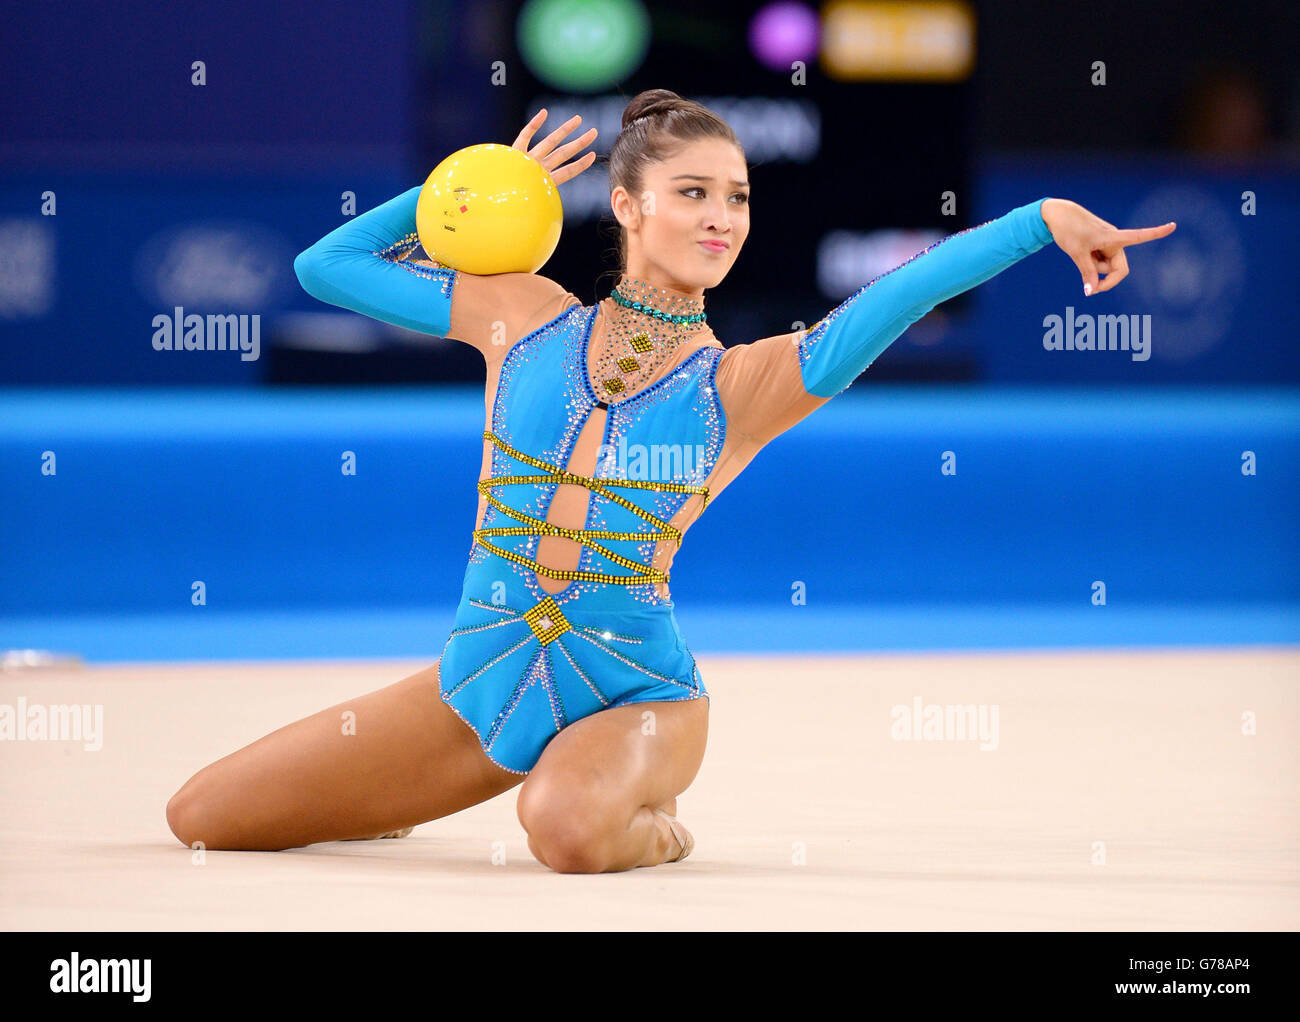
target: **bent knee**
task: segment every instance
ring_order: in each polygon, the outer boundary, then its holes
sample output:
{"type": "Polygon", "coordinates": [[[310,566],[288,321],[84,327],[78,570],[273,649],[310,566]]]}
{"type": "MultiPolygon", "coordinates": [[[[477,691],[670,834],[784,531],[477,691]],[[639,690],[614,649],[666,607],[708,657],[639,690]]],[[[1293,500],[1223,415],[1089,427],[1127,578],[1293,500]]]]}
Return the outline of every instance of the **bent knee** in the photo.
{"type": "Polygon", "coordinates": [[[231,814],[222,807],[222,801],[213,790],[201,771],[170,798],[166,806],[166,819],[169,827],[178,840],[190,847],[201,846],[208,849],[229,849],[243,847],[231,814]]]}
{"type": "Polygon", "coordinates": [[[517,816],[528,835],[530,848],[543,863],[559,873],[593,873],[603,871],[611,860],[612,847],[617,831],[626,827],[627,820],[620,820],[612,806],[586,792],[554,784],[537,784],[522,791],[517,804],[517,816]]]}
{"type": "Polygon", "coordinates": [[[589,874],[604,872],[612,860],[612,849],[607,832],[576,824],[564,826],[553,826],[528,832],[529,846],[538,860],[556,872],[589,874]]]}
{"type": "Polygon", "coordinates": [[[187,784],[175,793],[166,804],[165,814],[168,826],[174,835],[181,843],[190,846],[201,839],[196,836],[200,827],[202,812],[201,806],[191,790],[192,784],[187,784]]]}

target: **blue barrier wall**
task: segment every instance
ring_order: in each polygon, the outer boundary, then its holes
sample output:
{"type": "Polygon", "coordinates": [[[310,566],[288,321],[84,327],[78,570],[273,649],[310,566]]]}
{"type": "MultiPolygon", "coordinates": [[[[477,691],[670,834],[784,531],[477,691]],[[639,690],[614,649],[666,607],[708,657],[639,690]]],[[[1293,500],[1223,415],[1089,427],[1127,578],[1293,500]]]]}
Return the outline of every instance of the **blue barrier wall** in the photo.
{"type": "MultiPolygon", "coordinates": [[[[791,606],[792,585],[802,582],[811,606],[1089,608],[1093,581],[1105,581],[1108,606],[1228,610],[1300,604],[1300,396],[1294,392],[1162,393],[997,390],[961,393],[858,385],[769,445],[688,533],[672,574],[676,604],[775,612],[791,606]],[[1257,475],[1242,475],[1242,451],[1255,452],[1257,475]],[[939,471],[944,451],[955,452],[956,475],[939,471]]],[[[0,524],[0,632],[10,645],[26,645],[15,622],[78,615],[403,611],[454,606],[470,548],[483,409],[478,390],[423,389],[357,392],[4,392],[0,397],[0,479],[5,497],[0,524]],[[192,581],[206,583],[207,607],[190,606],[192,581]],[[340,472],[343,451],[357,452],[357,475],[340,472]],[[57,475],[40,472],[46,450],[56,456],[57,475]]]]}
{"type": "Polygon", "coordinates": [[[139,384],[257,384],[264,376],[265,354],[279,315],[294,309],[326,309],[302,291],[291,267],[297,253],[343,222],[343,193],[354,192],[358,211],[377,205],[411,185],[399,172],[373,171],[298,178],[264,176],[252,182],[231,181],[210,175],[33,173],[7,176],[0,188],[0,238],[7,240],[16,271],[0,287],[0,380],[6,383],[139,384]],[[259,359],[244,360],[238,351],[157,351],[153,344],[155,316],[173,316],[176,306],[186,313],[261,316],[259,359]],[[46,190],[56,197],[58,215],[42,216],[37,213],[46,190]]]}

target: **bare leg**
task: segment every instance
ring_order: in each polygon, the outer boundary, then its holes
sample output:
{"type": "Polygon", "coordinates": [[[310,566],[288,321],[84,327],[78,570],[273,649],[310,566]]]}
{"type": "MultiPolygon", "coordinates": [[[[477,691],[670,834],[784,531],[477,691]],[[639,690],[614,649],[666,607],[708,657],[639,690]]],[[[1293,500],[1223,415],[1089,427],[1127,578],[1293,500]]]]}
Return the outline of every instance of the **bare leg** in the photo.
{"type": "Polygon", "coordinates": [[[686,701],[641,703],[605,710],[570,725],[550,742],[519,792],[517,814],[528,835],[529,848],[542,863],[559,872],[596,873],[656,865],[680,855],[681,847],[665,819],[651,810],[657,807],[675,815],[675,799],[693,780],[702,761],[707,738],[708,700],[703,698],[686,701]]]}
{"type": "Polygon", "coordinates": [[[473,731],[442,702],[438,692],[438,664],[397,683],[333,707],[282,728],[202,769],[169,800],[166,817],[174,834],[188,846],[200,841],[209,849],[277,850],[325,841],[372,836],[445,816],[486,800],[519,784],[524,778],[495,765],[485,756],[473,731]]]}

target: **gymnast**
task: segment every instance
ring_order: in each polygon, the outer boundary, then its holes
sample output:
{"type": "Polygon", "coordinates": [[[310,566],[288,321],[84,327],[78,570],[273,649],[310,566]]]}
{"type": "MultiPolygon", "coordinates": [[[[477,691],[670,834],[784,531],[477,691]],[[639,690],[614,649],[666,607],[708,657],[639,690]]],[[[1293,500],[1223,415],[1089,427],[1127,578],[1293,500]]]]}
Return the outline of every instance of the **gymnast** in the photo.
{"type": "MultiPolygon", "coordinates": [[[[610,872],[680,861],[695,842],[677,817],[677,798],[696,777],[706,746],[709,694],[678,627],[668,586],[673,558],[691,524],[765,445],[845,389],[895,339],[936,305],[983,282],[1053,241],[1075,262],[1088,296],[1113,289],[1128,273],[1124,247],[1167,236],[1175,224],[1122,231],[1067,199],[1044,198],[946,238],[871,281],[807,329],[724,348],[707,324],[703,293],[722,281],[740,254],[750,228],[748,165],[736,135],[716,114],[667,90],[649,90],[630,100],[609,158],[610,204],[620,229],[620,277],[610,297],[588,307],[557,282],[536,274],[471,275],[425,258],[414,230],[418,185],[342,225],[295,258],[295,273],[311,296],[382,321],[473,345],[486,362],[485,421],[476,523],[455,622],[437,663],[403,680],[290,724],[200,770],[168,801],[166,819],[179,841],[212,849],[276,850],[335,840],[406,836],[415,825],[448,816],[521,785],[515,808],[533,856],[555,872],[610,872]],[[637,445],[702,452],[673,472],[629,473],[619,453],[637,445]],[[346,711],[354,713],[355,734],[340,726],[346,711]]],[[[576,116],[529,148],[547,113],[542,109],[513,142],[563,184],[593,165],[595,128],[561,145],[581,121],[576,116]]]]}

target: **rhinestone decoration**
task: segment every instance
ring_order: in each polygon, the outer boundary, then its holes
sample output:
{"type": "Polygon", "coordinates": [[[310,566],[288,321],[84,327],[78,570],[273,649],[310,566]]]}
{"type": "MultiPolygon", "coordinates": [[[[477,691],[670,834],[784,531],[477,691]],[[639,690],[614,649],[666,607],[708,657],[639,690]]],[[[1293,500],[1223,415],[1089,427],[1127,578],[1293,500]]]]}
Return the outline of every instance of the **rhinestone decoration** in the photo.
{"type": "MultiPolygon", "coordinates": [[[[586,541],[597,539],[631,540],[662,539],[681,541],[682,532],[665,521],[608,488],[614,486],[703,495],[707,505],[708,491],[706,486],[653,480],[601,480],[565,471],[559,467],[516,450],[493,431],[487,430],[482,435],[506,454],[522,463],[547,471],[547,475],[495,475],[479,481],[478,488],[491,506],[505,515],[527,523],[523,526],[484,527],[473,531],[475,541],[499,556],[529,568],[541,575],[562,580],[581,580],[627,585],[656,581],[668,582],[668,575],[662,571],[622,556],[600,544],[586,541]],[[510,507],[490,491],[496,486],[547,482],[582,485],[660,528],[658,532],[635,532],[566,528],[510,507]],[[487,537],[556,535],[571,539],[598,551],[612,562],[638,573],[630,576],[613,575],[605,572],[552,569],[531,558],[488,542],[487,537]]],[[[537,606],[559,609],[549,595],[537,606]]],[[[538,624],[530,622],[536,632],[538,624]]]]}
{"type": "Polygon", "coordinates": [[[499,662],[516,652],[530,642],[531,638],[526,637],[517,643],[493,657],[468,674],[454,687],[449,690],[444,690],[444,694],[448,696],[455,696],[468,684],[489,670],[499,662]]]}
{"type": "Polygon", "coordinates": [[[657,372],[672,361],[681,342],[700,332],[707,320],[703,300],[686,297],[679,293],[655,287],[641,280],[623,275],[611,296],[616,309],[608,318],[599,351],[591,358],[594,379],[601,380],[606,395],[622,394],[654,378],[657,372]],[[629,347],[633,353],[648,356],[643,360],[628,356],[629,347]],[[615,368],[627,376],[626,380],[615,374],[615,368]]]}
{"type": "Polygon", "coordinates": [[[562,708],[557,706],[549,659],[545,648],[539,648],[533,656],[506,703],[500,710],[487,734],[482,741],[489,752],[517,707],[523,694],[535,684],[539,684],[551,700],[552,712],[557,717],[556,728],[558,732],[565,725],[559,721],[563,719],[562,708]]]}
{"type": "Polygon", "coordinates": [[[992,221],[987,222],[955,233],[939,240],[928,246],[897,266],[878,275],[860,288],[810,328],[798,342],[798,357],[801,370],[805,368],[817,343],[825,334],[830,325],[849,308],[879,280],[905,266],[953,238],[963,235],[986,225],[992,221]]]}
{"type": "Polygon", "coordinates": [[[398,265],[415,276],[436,281],[440,285],[442,297],[452,300],[456,271],[435,262],[432,267],[412,263],[407,261],[420,246],[417,233],[411,232],[385,248],[372,254],[398,265]]]}
{"type": "Polygon", "coordinates": [[[548,699],[557,733],[563,730],[569,723],[568,716],[560,693],[555,683],[553,667],[549,658],[549,652],[544,645],[540,652],[546,659],[546,671],[540,675],[539,680],[548,699]]]}
{"type": "Polygon", "coordinates": [[[385,248],[373,253],[381,258],[390,261],[396,261],[404,259],[410,256],[419,244],[417,232],[410,232],[385,248]]]}
{"type": "Polygon", "coordinates": [[[543,646],[549,644],[572,627],[553,599],[548,596],[524,613],[524,617],[543,646]]]}
{"type": "MultiPolygon", "coordinates": [[[[489,417],[496,440],[487,434],[490,475],[477,482],[486,508],[470,543],[470,565],[484,565],[495,555],[505,560],[536,601],[551,595],[563,607],[611,585],[624,591],[632,601],[659,608],[668,602],[667,544],[680,541],[680,531],[666,525],[691,494],[699,491],[706,503],[710,496],[701,484],[679,489],[668,483],[616,480],[612,462],[598,462],[591,479],[564,472],[579,434],[597,406],[609,409],[603,445],[617,446],[620,439],[645,442],[638,424],[658,407],[684,401],[700,431],[706,454],[681,483],[703,484],[717,460],[725,435],[725,419],[717,393],[716,374],[723,347],[703,345],[668,373],[615,401],[602,401],[601,377],[591,372],[588,360],[601,348],[599,338],[625,310],[611,301],[593,306],[575,305],[515,343],[504,357],[489,417]],[[518,399],[529,402],[535,371],[559,372],[560,381],[553,398],[559,423],[543,447],[526,456],[515,450],[511,410],[518,399]],[[562,529],[544,520],[559,485],[568,481],[592,490],[583,529],[562,529]],[[535,559],[541,536],[563,535],[583,544],[575,571],[561,571],[540,565],[535,559]],[[607,513],[618,515],[617,529],[629,529],[628,516],[612,505],[629,506],[612,488],[626,486],[655,490],[645,510],[630,504],[633,515],[658,527],[632,532],[617,531],[606,520],[607,513]],[[589,539],[595,538],[629,541],[624,558],[589,539]],[[554,595],[542,588],[538,575],[568,582],[554,595]],[[611,564],[628,564],[637,575],[612,575],[603,558],[611,564]],[[490,540],[494,536],[520,536],[509,550],[490,540]],[[520,485],[509,498],[491,491],[495,486],[520,485]],[[526,466],[540,468],[545,474],[523,474],[526,466]]],[[[632,350],[650,346],[648,328],[632,332],[632,350]]]]}
{"type": "MultiPolygon", "coordinates": [[[[650,298],[660,295],[659,291],[644,282],[625,276],[615,288],[611,296],[616,304],[671,324],[689,325],[706,322],[707,316],[702,309],[702,300],[698,310],[685,312],[668,312],[655,306],[650,298]],[[639,288],[648,288],[649,294],[640,295],[641,300],[635,300],[634,296],[639,288]]],[[[662,296],[671,298],[676,296],[669,295],[665,289],[662,296]]],[[[693,300],[678,298],[682,301],[693,302],[693,300]]]]}
{"type": "MultiPolygon", "coordinates": [[[[550,398],[561,427],[553,443],[536,453],[549,462],[567,464],[580,432],[597,400],[592,393],[582,360],[597,316],[598,307],[575,305],[550,322],[542,325],[513,345],[503,362],[490,417],[495,433],[509,444],[511,435],[510,410],[519,398],[526,400],[534,388],[532,371],[546,363],[558,364],[562,383],[550,398]]],[[[558,486],[550,475],[532,478],[538,482],[510,500],[523,514],[544,516],[558,486]]],[[[501,448],[490,448],[492,477],[507,475],[520,471],[501,448]]],[[[527,556],[513,565],[517,575],[538,600],[548,595],[538,584],[535,573],[526,570],[527,556]]],[[[499,511],[500,502],[488,497],[482,527],[494,525],[503,515],[514,516],[515,510],[499,511]]],[[[471,563],[484,563],[491,551],[475,538],[471,542],[471,563]]],[[[557,603],[576,597],[584,588],[573,584],[564,590],[557,603]]],[[[521,555],[535,552],[537,538],[534,534],[521,548],[521,555]]]]}
{"type": "MultiPolygon", "coordinates": [[[[607,447],[606,460],[597,464],[596,473],[606,486],[622,484],[619,476],[627,476],[627,466],[619,466],[612,453],[625,441],[631,442],[638,423],[660,405],[679,406],[685,400],[690,412],[689,418],[702,426],[703,453],[698,461],[693,461],[683,482],[702,485],[716,464],[725,440],[726,424],[716,385],[716,373],[723,349],[703,346],[682,362],[674,372],[622,402],[611,405],[604,443],[607,447]]],[[[663,521],[670,521],[690,497],[690,491],[661,483],[653,499],[653,515],[663,521]]],[[[642,562],[653,566],[665,562],[668,551],[661,536],[653,532],[645,532],[638,535],[637,555],[642,562]]],[[[661,603],[669,597],[660,595],[651,580],[628,590],[635,600],[651,604],[661,603]]],[[[606,526],[605,513],[612,510],[599,494],[592,498],[587,525],[606,526]]],[[[590,568],[596,550],[589,546],[582,549],[578,569],[590,568]]],[[[711,497],[706,491],[700,513],[706,508],[711,497]]]]}
{"type": "Polygon", "coordinates": [[[632,669],[637,671],[662,683],[669,683],[680,687],[689,689],[693,686],[679,680],[655,671],[601,643],[592,637],[581,632],[574,632],[574,635],[582,638],[632,669]]]}
{"type": "Polygon", "coordinates": [[[594,683],[575,661],[572,656],[564,645],[563,641],[556,641],[556,648],[560,649],[569,665],[587,687],[597,698],[603,706],[608,706],[611,701],[594,683]]]}

